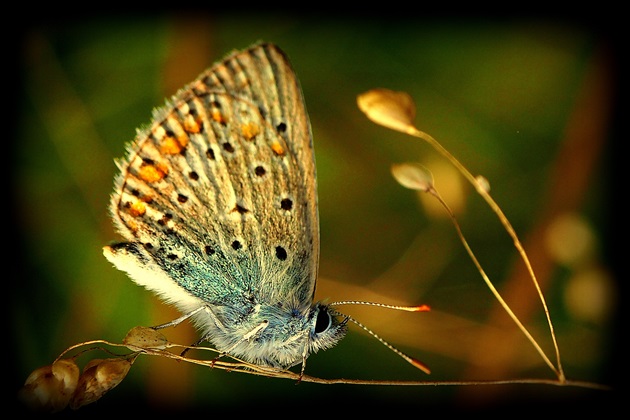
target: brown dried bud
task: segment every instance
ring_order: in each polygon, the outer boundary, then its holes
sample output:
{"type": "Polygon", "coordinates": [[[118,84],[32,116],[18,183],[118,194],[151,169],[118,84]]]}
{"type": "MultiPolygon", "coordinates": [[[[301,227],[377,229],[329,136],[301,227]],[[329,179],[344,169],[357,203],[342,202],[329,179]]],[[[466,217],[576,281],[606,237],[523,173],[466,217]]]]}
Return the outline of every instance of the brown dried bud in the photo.
{"type": "Polygon", "coordinates": [[[61,359],[50,365],[39,368],[32,372],[28,377],[25,384],[19,392],[19,398],[30,408],[36,411],[55,412],[62,410],[67,406],[77,386],[79,377],[79,368],[73,360],[65,359],[61,359]]]}
{"type": "Polygon", "coordinates": [[[425,192],[430,191],[433,187],[433,178],[431,174],[428,170],[418,163],[404,163],[400,164],[396,164],[392,165],[391,170],[392,174],[399,184],[407,188],[425,192]]]}
{"type": "Polygon", "coordinates": [[[357,104],[361,111],[364,112],[369,119],[376,123],[401,132],[408,133],[416,131],[413,125],[413,120],[415,117],[415,105],[412,99],[407,93],[394,91],[387,89],[380,88],[371,90],[357,96],[357,104]]]}
{"type": "Polygon", "coordinates": [[[70,402],[70,408],[77,409],[98,400],[107,392],[116,386],[122,381],[129,371],[134,359],[120,358],[112,359],[96,359],[92,360],[85,366],[84,370],[79,379],[77,388],[70,402]]]}
{"type": "Polygon", "coordinates": [[[153,328],[138,326],[131,329],[127,334],[123,341],[123,344],[148,349],[164,349],[168,347],[169,343],[165,336],[153,328]]]}

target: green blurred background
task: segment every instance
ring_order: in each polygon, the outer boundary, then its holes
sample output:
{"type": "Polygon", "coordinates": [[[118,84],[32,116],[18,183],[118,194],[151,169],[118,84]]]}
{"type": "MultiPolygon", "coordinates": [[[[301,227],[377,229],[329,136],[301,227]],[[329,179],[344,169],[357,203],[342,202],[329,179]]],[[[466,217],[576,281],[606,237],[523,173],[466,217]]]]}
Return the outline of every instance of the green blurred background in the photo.
{"type": "MultiPolygon", "coordinates": [[[[122,156],[137,127],[149,122],[151,110],[223,55],[261,40],[276,42],[288,54],[301,82],[313,128],[317,164],[321,230],[321,259],[317,298],[333,300],[351,299],[432,306],[430,313],[408,314],[367,307],[342,308],[392,344],[429,365],[434,373],[428,378],[356,327],[335,349],[311,356],[306,373],[325,378],[464,380],[555,378],[553,373],[500,308],[466,254],[448,218],[432,201],[398,185],[389,173],[392,162],[419,161],[433,173],[436,186],[454,210],[470,244],[487,273],[551,359],[555,357],[542,307],[506,233],[486,205],[444,160],[421,141],[370,123],[356,106],[356,95],[377,86],[408,92],[417,102],[417,127],[435,137],[473,173],[487,177],[492,193],[524,243],[547,299],[559,343],[564,368],[569,379],[610,383],[618,287],[612,271],[609,244],[612,122],[615,91],[616,51],[598,27],[566,20],[520,19],[315,19],[289,15],[189,14],[146,18],[67,19],[56,23],[30,25],[20,39],[18,110],[12,163],[17,257],[12,263],[10,312],[11,346],[16,351],[16,390],[33,369],[50,363],[69,345],[96,338],[118,341],[135,325],[157,325],[178,315],[114,268],[102,256],[101,247],[117,239],[106,211],[116,169],[113,159],[122,156]]],[[[350,410],[361,406],[418,407],[490,407],[511,402],[582,402],[600,398],[603,392],[541,385],[409,387],[319,385],[243,375],[146,357],[139,359],[121,385],[81,413],[115,411],[123,403],[146,409],[207,409],[210,414],[231,407],[280,410],[291,405],[326,413],[339,401],[350,410]]],[[[186,344],[196,339],[189,325],[166,331],[168,338],[186,344]]]]}

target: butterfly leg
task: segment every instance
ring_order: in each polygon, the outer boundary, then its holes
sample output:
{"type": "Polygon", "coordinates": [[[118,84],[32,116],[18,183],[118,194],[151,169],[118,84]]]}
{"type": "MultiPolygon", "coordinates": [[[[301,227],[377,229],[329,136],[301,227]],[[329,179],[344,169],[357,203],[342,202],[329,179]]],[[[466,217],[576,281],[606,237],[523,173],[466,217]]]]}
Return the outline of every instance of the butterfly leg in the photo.
{"type": "Polygon", "coordinates": [[[166,323],[151,327],[152,329],[157,330],[179,325],[182,322],[191,317],[199,312],[204,309],[208,310],[206,306],[202,306],[192,311],[181,316],[176,319],[166,323]]]}
{"type": "Polygon", "coordinates": [[[305,371],[306,361],[308,354],[308,343],[305,343],[304,348],[302,354],[302,364],[299,377],[296,384],[300,383],[303,377],[305,371]]]}
{"type": "MultiPolygon", "coordinates": [[[[224,326],[216,316],[209,306],[202,306],[170,322],[153,327],[153,329],[159,329],[177,325],[187,319],[193,316],[202,310],[206,312],[213,320],[219,329],[225,330],[224,326]]],[[[196,347],[203,342],[209,339],[212,334],[208,333],[193,343],[179,355],[183,357],[191,348],[196,347]]]]}

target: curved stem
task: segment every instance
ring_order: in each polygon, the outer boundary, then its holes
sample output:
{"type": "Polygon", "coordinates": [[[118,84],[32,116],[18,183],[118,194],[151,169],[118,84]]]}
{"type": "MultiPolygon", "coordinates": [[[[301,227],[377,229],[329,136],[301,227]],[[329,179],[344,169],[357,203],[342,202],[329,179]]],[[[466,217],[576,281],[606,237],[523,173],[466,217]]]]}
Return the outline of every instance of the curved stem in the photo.
{"type": "MultiPolygon", "coordinates": [[[[547,304],[530,262],[518,237],[511,224],[506,217],[501,209],[488,192],[466,168],[447,150],[431,136],[426,133],[419,130],[414,127],[410,127],[407,131],[408,134],[423,139],[453,164],[475,188],[477,192],[481,195],[498,217],[511,238],[523,261],[532,280],[541,302],[543,306],[556,354],[557,368],[551,363],[543,351],[528,331],[522,324],[501,297],[490,281],[480,269],[480,271],[489,288],[510,316],[512,318],[556,374],[561,382],[566,380],[562,367],[559,349],[547,304]]],[[[464,244],[468,251],[470,249],[464,239],[464,244]]],[[[475,258],[473,257],[475,264],[480,268],[475,258]]],[[[458,224],[455,221],[457,229],[460,233],[458,224]]]]}

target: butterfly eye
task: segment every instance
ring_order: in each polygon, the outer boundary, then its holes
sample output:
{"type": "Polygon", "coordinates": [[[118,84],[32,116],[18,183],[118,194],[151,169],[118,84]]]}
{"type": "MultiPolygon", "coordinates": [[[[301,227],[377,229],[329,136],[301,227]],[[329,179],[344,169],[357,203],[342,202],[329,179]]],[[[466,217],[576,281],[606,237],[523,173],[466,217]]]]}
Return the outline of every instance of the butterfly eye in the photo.
{"type": "Polygon", "coordinates": [[[314,332],[317,334],[321,333],[325,331],[330,327],[332,323],[332,319],[329,313],[325,310],[320,308],[318,312],[314,332]]]}

